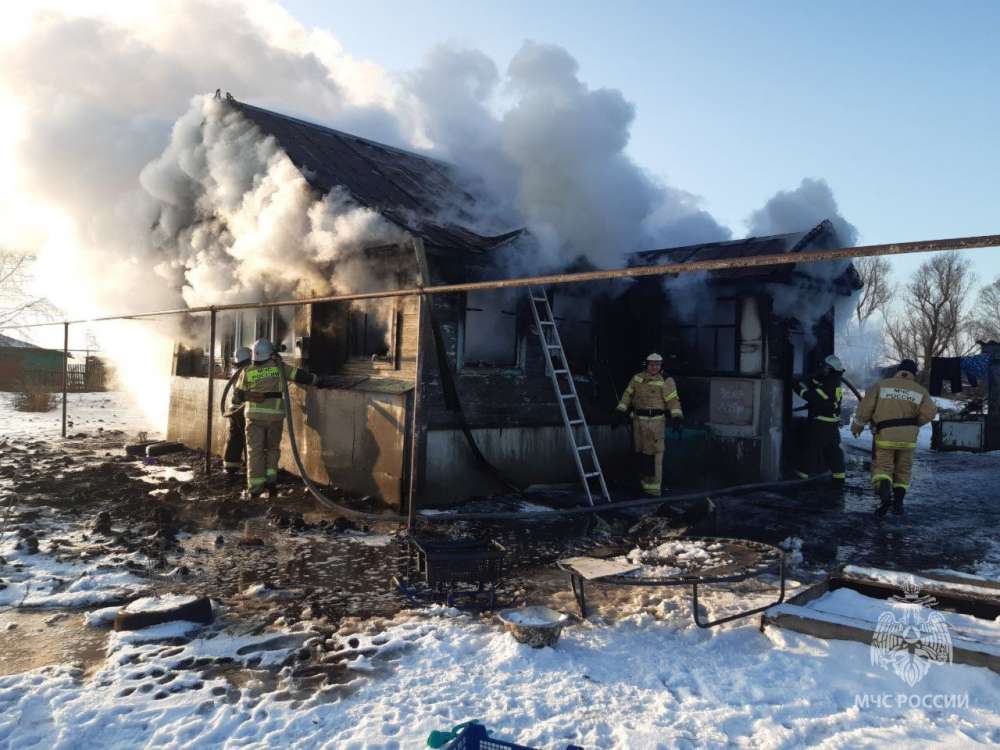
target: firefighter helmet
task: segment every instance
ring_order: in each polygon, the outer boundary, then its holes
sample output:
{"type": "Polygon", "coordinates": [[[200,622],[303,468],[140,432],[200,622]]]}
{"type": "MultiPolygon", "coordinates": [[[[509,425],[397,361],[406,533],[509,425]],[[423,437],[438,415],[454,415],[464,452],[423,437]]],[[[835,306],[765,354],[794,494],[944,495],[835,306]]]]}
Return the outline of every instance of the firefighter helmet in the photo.
{"type": "Polygon", "coordinates": [[[238,366],[244,366],[250,363],[252,358],[252,353],[249,347],[238,347],[234,354],[234,363],[238,366]]]}
{"type": "Polygon", "coordinates": [[[824,363],[832,370],[839,372],[844,372],[844,368],[842,362],[837,356],[833,355],[829,355],[824,359],[824,363]]]}
{"type": "Polygon", "coordinates": [[[916,375],[918,371],[917,365],[915,361],[911,359],[904,359],[899,365],[897,371],[905,371],[910,373],[916,375]]]}
{"type": "Polygon", "coordinates": [[[252,362],[257,363],[266,362],[274,356],[275,350],[271,342],[266,339],[262,338],[256,341],[253,345],[252,356],[252,362]]]}
{"type": "Polygon", "coordinates": [[[649,354],[646,358],[646,362],[653,362],[662,363],[663,357],[659,354],[654,352],[649,354]]]}

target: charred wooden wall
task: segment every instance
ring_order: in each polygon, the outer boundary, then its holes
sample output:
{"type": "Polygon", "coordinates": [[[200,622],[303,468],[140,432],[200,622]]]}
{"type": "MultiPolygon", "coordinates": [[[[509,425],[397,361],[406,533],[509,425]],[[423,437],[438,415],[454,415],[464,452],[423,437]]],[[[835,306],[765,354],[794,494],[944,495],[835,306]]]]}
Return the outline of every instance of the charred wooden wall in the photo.
{"type": "MultiPolygon", "coordinates": [[[[378,387],[323,390],[292,388],[292,412],[301,454],[308,474],[318,482],[337,486],[353,494],[377,496],[391,506],[402,507],[408,469],[405,425],[410,407],[410,391],[403,385],[384,384],[378,387]]],[[[196,449],[204,449],[208,379],[203,377],[171,377],[171,388],[167,438],[196,449]]],[[[212,452],[221,456],[225,443],[229,422],[221,417],[219,406],[222,388],[216,386],[212,452]]],[[[294,474],[299,473],[292,456],[287,429],[283,435],[280,467],[294,474]]]]}

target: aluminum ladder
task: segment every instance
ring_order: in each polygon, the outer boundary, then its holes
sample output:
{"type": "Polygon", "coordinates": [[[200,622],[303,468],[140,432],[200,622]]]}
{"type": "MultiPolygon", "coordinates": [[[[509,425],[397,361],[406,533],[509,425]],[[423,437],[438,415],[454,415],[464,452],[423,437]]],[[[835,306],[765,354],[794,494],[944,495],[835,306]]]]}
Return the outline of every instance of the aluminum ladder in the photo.
{"type": "Polygon", "coordinates": [[[578,395],[548,298],[545,290],[528,287],[531,310],[556,398],[565,427],[570,446],[588,502],[593,506],[595,493],[610,503],[610,498],[601,466],[578,395]],[[596,480],[598,487],[591,487],[596,480]]]}

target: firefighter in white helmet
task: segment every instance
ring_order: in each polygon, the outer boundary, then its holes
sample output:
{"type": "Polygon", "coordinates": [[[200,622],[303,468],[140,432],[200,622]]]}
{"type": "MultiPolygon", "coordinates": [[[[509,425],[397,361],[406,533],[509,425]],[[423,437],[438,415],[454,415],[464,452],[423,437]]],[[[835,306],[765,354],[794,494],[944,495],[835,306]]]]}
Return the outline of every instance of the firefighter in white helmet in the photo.
{"type": "MultiPolygon", "coordinates": [[[[227,437],[223,455],[224,469],[228,479],[236,480],[243,471],[244,465],[246,442],[245,428],[246,426],[243,405],[244,401],[241,393],[235,392],[231,402],[232,406],[227,417],[227,437]]],[[[251,364],[252,352],[248,347],[239,347],[234,354],[234,367],[237,372],[244,370],[251,364]]]]}
{"type": "Polygon", "coordinates": [[[663,357],[657,353],[647,355],[645,369],[632,377],[616,408],[621,413],[632,411],[634,447],[642,462],[640,479],[643,492],[651,496],[660,496],[662,489],[662,468],[665,445],[666,418],[669,413],[673,429],[680,434],[682,427],[683,414],[676,384],[673,378],[662,376],[663,357]]]}
{"type": "Polygon", "coordinates": [[[836,488],[842,489],[846,481],[845,461],[840,438],[841,405],[843,396],[842,380],[844,369],[840,359],[834,355],[827,356],[818,373],[801,381],[794,381],[793,387],[797,395],[806,402],[808,422],[805,441],[801,447],[799,465],[797,473],[800,478],[806,478],[825,469],[831,472],[833,483],[836,488]]]}
{"type": "Polygon", "coordinates": [[[245,402],[247,461],[247,489],[250,496],[260,495],[266,489],[272,497],[276,489],[280,448],[285,416],[284,399],[282,391],[282,370],[286,380],[300,385],[326,387],[330,385],[329,380],[283,362],[271,342],[260,338],[253,344],[251,365],[241,372],[235,384],[236,397],[245,402]]]}

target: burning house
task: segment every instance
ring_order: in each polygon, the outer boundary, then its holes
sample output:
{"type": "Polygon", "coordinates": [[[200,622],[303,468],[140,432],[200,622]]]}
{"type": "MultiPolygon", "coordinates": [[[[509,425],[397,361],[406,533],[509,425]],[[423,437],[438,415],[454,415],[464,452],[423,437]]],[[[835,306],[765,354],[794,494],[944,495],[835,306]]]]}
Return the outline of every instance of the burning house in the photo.
{"type": "MultiPolygon", "coordinates": [[[[427,325],[418,325],[418,299],[407,297],[323,303],[222,315],[215,358],[225,364],[235,348],[263,336],[285,345],[285,358],[320,374],[338,376],[336,389],[293,392],[293,411],[306,468],[314,479],[397,505],[404,503],[413,465],[424,505],[441,505],[504,488],[492,471],[484,471],[482,458],[515,485],[576,481],[577,470],[524,288],[429,296],[427,325]],[[414,427],[414,388],[420,382],[422,399],[414,427]]],[[[632,266],[788,253],[788,266],[718,271],[694,279],[650,277],[638,281],[558,285],[547,290],[583,411],[609,480],[632,478],[631,436],[610,418],[621,391],[649,351],[661,351],[678,383],[689,425],[682,438],[669,444],[664,475],[669,486],[703,484],[707,465],[714,483],[777,479],[794,458],[796,422],[791,382],[833,352],[835,302],[851,295],[861,284],[853,267],[794,263],[814,251],[838,245],[832,225],[826,221],[804,232],[642,252],[626,259],[632,266]]],[[[507,274],[522,228],[486,235],[471,217],[475,202],[448,164],[231,100],[262,133],[274,139],[318,195],[337,193],[377,212],[399,229],[398,239],[360,249],[350,260],[364,268],[374,288],[405,288],[501,278],[507,274]]],[[[172,378],[168,438],[204,448],[207,399],[206,352],[177,347],[172,378]]],[[[217,406],[212,451],[220,453],[225,432],[217,406]]],[[[282,467],[296,470],[286,450],[282,467]]]]}

